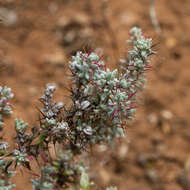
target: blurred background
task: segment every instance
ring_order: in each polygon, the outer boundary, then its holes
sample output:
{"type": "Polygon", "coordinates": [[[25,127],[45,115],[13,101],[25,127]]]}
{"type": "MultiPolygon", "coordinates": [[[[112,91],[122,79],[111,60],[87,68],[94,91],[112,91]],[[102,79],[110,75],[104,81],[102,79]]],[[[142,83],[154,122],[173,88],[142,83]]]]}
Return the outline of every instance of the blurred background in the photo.
{"type": "MultiPolygon", "coordinates": [[[[90,177],[100,186],[95,189],[103,189],[108,185],[115,185],[120,190],[190,190],[190,84],[190,0],[157,0],[153,1],[147,0],[98,0],[94,1],[86,0],[0,0],[0,77],[1,85],[6,85],[12,88],[15,95],[13,103],[14,118],[22,118],[32,125],[37,125],[38,111],[35,106],[40,107],[39,98],[43,92],[46,83],[56,83],[58,87],[56,94],[56,100],[68,102],[68,98],[64,96],[68,94],[64,87],[68,82],[68,62],[71,56],[78,50],[86,51],[90,49],[102,52],[109,68],[117,68],[120,60],[127,52],[126,41],[129,37],[129,31],[131,27],[138,26],[142,28],[146,36],[152,37],[157,53],[152,59],[152,70],[147,73],[148,80],[146,90],[139,96],[139,107],[136,114],[136,120],[128,123],[126,132],[128,137],[116,143],[115,149],[110,150],[103,146],[97,147],[90,159],[90,177]]],[[[16,190],[31,189],[29,178],[30,174],[24,174],[18,169],[18,175],[14,180],[17,185],[16,190]]],[[[4,131],[6,139],[14,143],[12,139],[14,135],[13,124],[11,120],[4,131]]]]}

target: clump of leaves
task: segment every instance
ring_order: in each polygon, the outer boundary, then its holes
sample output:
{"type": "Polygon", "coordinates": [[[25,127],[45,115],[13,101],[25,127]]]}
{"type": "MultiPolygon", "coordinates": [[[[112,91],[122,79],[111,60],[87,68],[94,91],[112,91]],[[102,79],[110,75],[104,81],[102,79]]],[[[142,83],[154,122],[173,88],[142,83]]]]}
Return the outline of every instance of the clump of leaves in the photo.
{"type": "Polygon", "coordinates": [[[69,64],[72,75],[73,85],[71,97],[73,104],[71,108],[67,112],[64,117],[65,122],[67,122],[71,133],[69,136],[73,144],[80,148],[90,144],[109,141],[112,145],[114,138],[123,137],[124,135],[124,129],[126,121],[133,119],[133,114],[135,113],[136,101],[136,95],[138,91],[144,87],[145,77],[145,72],[150,66],[149,56],[155,53],[151,50],[152,40],[144,38],[139,28],[133,28],[130,32],[132,36],[129,42],[133,45],[133,49],[128,52],[129,54],[126,59],[121,60],[122,64],[121,72],[116,69],[112,71],[109,70],[99,56],[93,52],[87,53],[78,52],[76,56],[72,56],[72,60],[69,64]]]}
{"type": "MultiPolygon", "coordinates": [[[[2,87],[1,85],[0,87],[0,132],[3,128],[4,121],[4,117],[13,113],[9,102],[9,99],[12,99],[14,95],[13,94],[11,91],[11,89],[6,86],[2,87]]],[[[3,190],[7,190],[11,189],[16,186],[15,185],[10,183],[9,180],[13,175],[14,177],[14,172],[10,169],[8,169],[11,164],[12,164],[12,160],[6,159],[0,159],[0,189],[3,190]]],[[[6,155],[8,153],[7,150],[9,146],[10,145],[6,142],[0,142],[0,156],[6,155]]],[[[1,136],[0,139],[2,138],[1,136]]]]}
{"type": "MultiPolygon", "coordinates": [[[[39,126],[29,127],[27,123],[20,119],[15,120],[16,142],[16,149],[7,152],[8,144],[5,142],[0,143],[0,175],[2,179],[0,185],[10,190],[13,186],[8,181],[12,174],[12,167],[20,166],[32,171],[31,164],[31,160],[37,160],[41,173],[32,172],[37,178],[32,180],[33,190],[57,190],[70,187],[75,189],[88,190],[92,187],[93,183],[90,181],[86,171],[79,161],[83,152],[94,144],[109,142],[112,146],[115,138],[124,137],[126,124],[127,121],[133,119],[136,106],[136,94],[144,87],[146,71],[151,67],[149,58],[155,52],[151,50],[153,40],[145,38],[142,34],[141,29],[135,27],[130,32],[131,38],[128,42],[134,47],[128,53],[125,59],[121,59],[121,69],[110,70],[99,55],[93,52],[84,53],[79,51],[68,64],[72,75],[71,79],[72,83],[70,90],[70,96],[72,103],[70,107],[65,107],[63,102],[56,102],[53,97],[56,87],[56,85],[48,84],[40,100],[44,107],[40,110],[39,126]],[[57,154],[56,144],[61,151],[57,154]],[[52,147],[54,147],[55,155],[52,155],[52,147]],[[27,129],[31,129],[30,133],[27,129]]],[[[9,88],[5,87],[0,89],[0,120],[3,121],[2,115],[11,113],[10,105],[7,100],[14,97],[9,88]]],[[[116,190],[115,186],[106,189],[109,190],[116,190]]]]}
{"type": "Polygon", "coordinates": [[[10,178],[14,176],[15,172],[11,171],[9,167],[12,163],[12,161],[10,160],[6,160],[0,159],[0,190],[9,190],[13,188],[14,186],[15,188],[15,184],[12,184],[9,180],[10,178]]]}
{"type": "Polygon", "coordinates": [[[0,88],[0,128],[2,127],[3,123],[4,119],[3,121],[3,116],[9,115],[13,113],[11,108],[10,106],[9,99],[11,99],[15,96],[14,95],[11,91],[11,88],[9,88],[6,86],[2,87],[1,85],[0,88]]]}

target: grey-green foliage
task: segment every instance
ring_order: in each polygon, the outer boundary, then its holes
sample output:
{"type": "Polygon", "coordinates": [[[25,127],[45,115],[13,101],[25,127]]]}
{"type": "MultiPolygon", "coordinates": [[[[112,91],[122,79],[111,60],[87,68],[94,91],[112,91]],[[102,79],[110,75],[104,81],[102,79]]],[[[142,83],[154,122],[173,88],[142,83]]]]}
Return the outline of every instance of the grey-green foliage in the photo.
{"type": "Polygon", "coordinates": [[[18,150],[14,149],[16,150],[13,151],[14,159],[17,165],[20,165],[29,161],[27,158],[28,154],[27,156],[27,153],[23,153],[18,150]]]}
{"type": "Polygon", "coordinates": [[[133,49],[129,51],[128,50],[128,54],[127,59],[121,59],[121,63],[123,63],[122,68],[123,69],[125,74],[123,75],[126,80],[130,83],[128,90],[132,93],[136,92],[139,88],[143,88],[146,80],[144,75],[147,69],[151,67],[149,64],[150,64],[149,56],[155,53],[151,48],[152,46],[152,39],[150,38],[145,38],[142,34],[141,28],[133,27],[130,32],[131,36],[131,38],[132,39],[128,40],[128,43],[133,45],[133,49]]]}
{"type": "Polygon", "coordinates": [[[1,180],[0,178],[0,190],[9,190],[15,187],[17,185],[11,184],[12,183],[5,184],[5,180],[1,180]]]}
{"type": "Polygon", "coordinates": [[[15,119],[15,127],[16,131],[17,131],[22,134],[25,133],[26,129],[27,131],[28,126],[27,122],[26,124],[22,119],[15,119]]]}
{"type": "Polygon", "coordinates": [[[135,27],[129,32],[132,36],[128,42],[134,47],[128,53],[127,59],[121,60],[122,64],[121,72],[116,69],[112,71],[105,66],[105,64],[97,54],[93,53],[87,53],[77,52],[76,56],[73,56],[69,64],[73,77],[73,81],[75,85],[72,96],[74,104],[71,111],[75,112],[73,120],[70,124],[77,127],[72,132],[74,141],[80,144],[88,144],[87,142],[95,143],[100,142],[106,142],[107,140],[112,143],[115,137],[123,137],[124,135],[123,127],[126,120],[132,120],[135,112],[136,100],[136,92],[144,87],[145,80],[144,73],[150,66],[149,56],[154,53],[151,49],[152,41],[153,40],[144,38],[140,29],[135,27]],[[78,138],[78,134],[81,134],[84,138],[82,139],[78,138]]]}
{"type": "Polygon", "coordinates": [[[2,87],[1,85],[0,88],[0,127],[2,126],[3,122],[3,116],[6,115],[12,114],[12,110],[10,106],[9,99],[12,99],[14,95],[13,94],[11,91],[11,88],[9,88],[6,86],[2,87]]]}
{"type": "Polygon", "coordinates": [[[0,142],[0,151],[4,151],[7,150],[7,149],[9,146],[7,142],[0,142]]]}
{"type": "Polygon", "coordinates": [[[10,165],[11,160],[4,160],[0,159],[0,190],[9,190],[15,187],[16,185],[11,183],[10,181],[9,183],[9,179],[14,176],[15,172],[14,172],[9,169],[8,171],[6,168],[9,163],[10,165]]]}
{"type": "MultiPolygon", "coordinates": [[[[2,87],[1,85],[0,88],[0,127],[1,129],[4,121],[4,116],[9,115],[13,113],[10,105],[9,100],[13,98],[13,93],[11,92],[11,88],[9,88],[6,86],[2,87]]],[[[10,183],[9,180],[14,174],[14,172],[10,169],[6,169],[7,165],[11,163],[11,160],[6,160],[0,159],[0,190],[9,190],[16,186],[15,185],[10,183]]],[[[7,149],[9,146],[7,142],[0,142],[0,156],[1,156],[7,153],[7,149]]]]}
{"type": "Polygon", "coordinates": [[[45,167],[41,169],[41,178],[37,179],[33,179],[31,180],[33,185],[33,190],[54,190],[56,186],[56,179],[51,176],[52,174],[56,173],[56,168],[49,165],[45,166],[45,167]]]}
{"type": "Polygon", "coordinates": [[[49,189],[47,190],[62,189],[63,184],[64,186],[67,186],[68,181],[71,184],[76,185],[77,182],[75,178],[76,178],[77,174],[78,176],[81,172],[81,168],[82,168],[79,164],[74,162],[73,159],[73,155],[71,151],[66,152],[64,153],[60,151],[59,153],[58,151],[57,159],[52,162],[47,163],[45,167],[42,167],[41,172],[40,178],[34,179],[32,179],[33,189],[34,190],[44,190],[49,189]]]}
{"type": "Polygon", "coordinates": [[[43,108],[42,112],[46,114],[46,118],[50,119],[54,118],[55,119],[62,108],[63,108],[64,104],[61,102],[56,103],[53,99],[53,94],[56,88],[56,86],[52,84],[47,84],[46,87],[44,94],[41,98],[42,103],[44,104],[44,108],[43,108]]]}
{"type": "Polygon", "coordinates": [[[80,186],[81,190],[90,190],[90,189],[94,184],[95,183],[91,182],[87,173],[83,167],[81,174],[80,182],[80,186]]]}
{"type": "MultiPolygon", "coordinates": [[[[73,157],[78,156],[91,145],[95,143],[104,143],[108,142],[112,145],[115,138],[124,137],[124,132],[126,121],[134,118],[136,103],[136,95],[140,89],[144,89],[146,71],[150,68],[150,63],[149,56],[155,53],[151,50],[152,44],[152,40],[143,36],[141,29],[134,27],[130,32],[131,38],[128,42],[132,47],[125,59],[121,60],[122,67],[119,71],[118,69],[112,70],[108,69],[99,55],[93,52],[85,53],[78,51],[69,63],[70,70],[72,74],[71,100],[73,101],[70,107],[64,107],[63,102],[56,103],[53,99],[53,94],[56,88],[55,85],[47,84],[44,94],[40,99],[44,106],[40,111],[42,117],[40,117],[40,127],[33,127],[30,133],[25,133],[29,125],[20,119],[15,120],[16,138],[18,147],[8,155],[13,157],[8,161],[4,160],[0,160],[0,190],[10,189],[14,186],[7,181],[12,175],[11,169],[12,164],[21,165],[30,169],[30,162],[29,158],[34,157],[38,159],[40,155],[44,163],[44,167],[42,167],[40,176],[36,179],[32,179],[33,190],[49,190],[60,189],[63,187],[78,185],[76,189],[80,187],[81,190],[89,190],[93,184],[90,180],[85,169],[81,169],[78,162],[73,157]],[[55,159],[51,159],[51,155],[49,148],[51,144],[56,145],[56,142],[60,144],[63,150],[62,154],[56,155],[55,159]],[[62,110],[64,108],[64,115],[62,110]]],[[[12,113],[10,105],[8,101],[13,95],[10,88],[0,86],[0,122],[3,122],[3,115],[12,113]]],[[[8,144],[3,141],[0,145],[0,155],[6,155],[8,144]]],[[[118,188],[110,187],[105,190],[115,190],[118,188]]]]}

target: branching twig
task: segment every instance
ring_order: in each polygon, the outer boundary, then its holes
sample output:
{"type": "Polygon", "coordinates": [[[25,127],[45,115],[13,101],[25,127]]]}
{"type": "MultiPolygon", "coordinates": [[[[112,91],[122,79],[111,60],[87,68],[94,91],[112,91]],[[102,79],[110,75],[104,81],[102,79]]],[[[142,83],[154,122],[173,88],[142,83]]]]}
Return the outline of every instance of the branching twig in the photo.
{"type": "Polygon", "coordinates": [[[155,0],[150,0],[150,8],[149,12],[152,23],[153,26],[158,34],[162,33],[161,32],[161,28],[156,16],[155,5],[155,0]]]}

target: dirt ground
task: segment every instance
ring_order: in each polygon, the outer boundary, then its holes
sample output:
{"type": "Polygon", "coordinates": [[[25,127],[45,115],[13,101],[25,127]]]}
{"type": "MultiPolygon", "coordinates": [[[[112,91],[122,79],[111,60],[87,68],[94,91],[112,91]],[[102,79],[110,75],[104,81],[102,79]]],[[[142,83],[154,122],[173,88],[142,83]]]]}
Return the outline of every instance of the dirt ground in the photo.
{"type": "MultiPolygon", "coordinates": [[[[71,56],[78,50],[83,50],[86,46],[104,52],[104,58],[110,68],[118,67],[119,60],[127,51],[125,42],[129,37],[129,29],[133,26],[140,26],[147,36],[151,36],[156,45],[157,54],[152,59],[153,69],[147,75],[148,81],[146,89],[139,98],[139,105],[135,121],[129,123],[127,129],[127,138],[118,142],[114,150],[109,150],[104,147],[98,147],[96,151],[91,157],[91,170],[90,174],[93,180],[99,185],[99,189],[103,189],[108,185],[115,185],[120,190],[190,190],[190,89],[190,0],[156,0],[156,8],[157,17],[162,30],[160,34],[156,33],[149,15],[149,0],[98,0],[94,1],[86,0],[15,0],[0,0],[0,14],[3,20],[0,24],[0,74],[1,84],[11,87],[15,95],[13,102],[14,113],[13,118],[22,118],[32,125],[37,124],[38,112],[35,106],[40,106],[38,99],[43,92],[46,83],[56,83],[58,87],[56,92],[57,100],[68,102],[67,93],[64,89],[64,85],[68,83],[68,62],[71,56]]],[[[29,174],[23,174],[18,170],[18,176],[13,180],[17,185],[16,190],[31,189],[29,174]]],[[[12,139],[14,133],[12,119],[7,124],[4,138],[14,143],[12,139]]]]}

